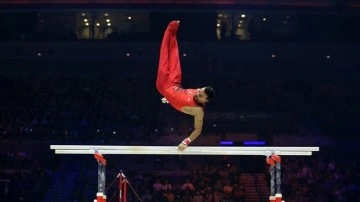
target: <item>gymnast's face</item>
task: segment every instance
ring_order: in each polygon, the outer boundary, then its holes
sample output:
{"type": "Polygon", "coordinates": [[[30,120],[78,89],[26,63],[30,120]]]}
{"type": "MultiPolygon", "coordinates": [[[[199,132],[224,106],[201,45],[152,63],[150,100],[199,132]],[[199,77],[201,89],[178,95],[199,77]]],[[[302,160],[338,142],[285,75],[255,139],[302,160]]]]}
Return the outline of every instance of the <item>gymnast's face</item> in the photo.
{"type": "Polygon", "coordinates": [[[203,88],[198,89],[198,90],[195,95],[194,97],[197,102],[202,103],[208,102],[207,95],[205,92],[205,87],[203,88]]]}

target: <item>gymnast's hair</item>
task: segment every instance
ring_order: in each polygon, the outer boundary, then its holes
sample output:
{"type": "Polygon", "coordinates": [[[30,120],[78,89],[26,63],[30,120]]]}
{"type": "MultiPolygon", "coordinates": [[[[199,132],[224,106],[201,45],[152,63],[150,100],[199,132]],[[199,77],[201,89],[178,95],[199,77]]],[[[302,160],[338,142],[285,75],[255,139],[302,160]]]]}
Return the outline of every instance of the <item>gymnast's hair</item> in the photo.
{"type": "Polygon", "coordinates": [[[213,97],[214,99],[215,93],[215,91],[212,87],[208,86],[206,87],[205,88],[204,92],[206,93],[208,101],[210,101],[213,97]]]}

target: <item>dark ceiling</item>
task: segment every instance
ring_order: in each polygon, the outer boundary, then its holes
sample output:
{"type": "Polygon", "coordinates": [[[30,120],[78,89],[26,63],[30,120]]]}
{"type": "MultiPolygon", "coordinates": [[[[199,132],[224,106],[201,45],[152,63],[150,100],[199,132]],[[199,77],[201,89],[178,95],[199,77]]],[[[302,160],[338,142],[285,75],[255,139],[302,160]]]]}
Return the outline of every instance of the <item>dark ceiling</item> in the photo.
{"type": "Polygon", "coordinates": [[[139,7],[144,6],[165,6],[163,5],[172,6],[212,6],[227,7],[227,8],[243,6],[246,7],[253,7],[257,8],[262,7],[285,7],[308,8],[344,8],[355,9],[360,8],[360,0],[291,0],[292,1],[286,0],[1,0],[0,3],[3,9],[7,6],[11,7],[18,6],[22,7],[27,6],[47,5],[50,6],[56,5],[61,7],[62,6],[72,6],[70,5],[87,6],[96,5],[105,7],[110,5],[131,6],[139,7]]]}

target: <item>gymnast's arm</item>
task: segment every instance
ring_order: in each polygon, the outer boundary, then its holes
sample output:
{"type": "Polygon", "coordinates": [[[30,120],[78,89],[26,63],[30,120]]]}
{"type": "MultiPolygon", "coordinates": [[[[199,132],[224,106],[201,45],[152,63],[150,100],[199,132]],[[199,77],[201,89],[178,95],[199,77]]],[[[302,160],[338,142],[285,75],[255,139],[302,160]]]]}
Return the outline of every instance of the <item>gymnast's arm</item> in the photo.
{"type": "Polygon", "coordinates": [[[198,137],[201,133],[203,125],[203,121],[204,113],[203,109],[200,107],[183,107],[182,110],[185,113],[193,116],[194,118],[194,129],[190,135],[181,142],[178,146],[178,150],[181,151],[185,150],[190,143],[198,137]]]}
{"type": "Polygon", "coordinates": [[[191,110],[194,117],[194,129],[188,138],[192,141],[193,141],[201,134],[203,126],[204,110],[200,107],[193,107],[191,110]]]}

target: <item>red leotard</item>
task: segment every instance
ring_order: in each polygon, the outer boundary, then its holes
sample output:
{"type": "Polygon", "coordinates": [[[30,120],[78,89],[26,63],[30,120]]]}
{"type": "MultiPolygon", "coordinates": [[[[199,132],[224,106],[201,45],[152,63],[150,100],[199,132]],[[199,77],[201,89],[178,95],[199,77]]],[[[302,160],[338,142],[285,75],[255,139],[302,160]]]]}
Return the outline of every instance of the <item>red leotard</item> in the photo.
{"type": "Polygon", "coordinates": [[[179,21],[173,21],[169,23],[169,24],[164,34],[161,46],[157,78],[156,82],[156,86],[160,94],[164,96],[174,108],[180,111],[182,107],[187,106],[195,107],[196,106],[204,107],[194,100],[197,89],[183,89],[181,86],[181,79],[182,79],[180,63],[178,47],[176,35],[177,30],[179,26],[179,21]]]}
{"type": "Polygon", "coordinates": [[[168,100],[171,106],[180,111],[181,111],[181,108],[185,106],[192,106],[190,107],[200,106],[194,99],[194,97],[197,91],[197,89],[184,89],[179,86],[172,86],[168,88],[167,88],[164,93],[164,97],[168,100]]]}

